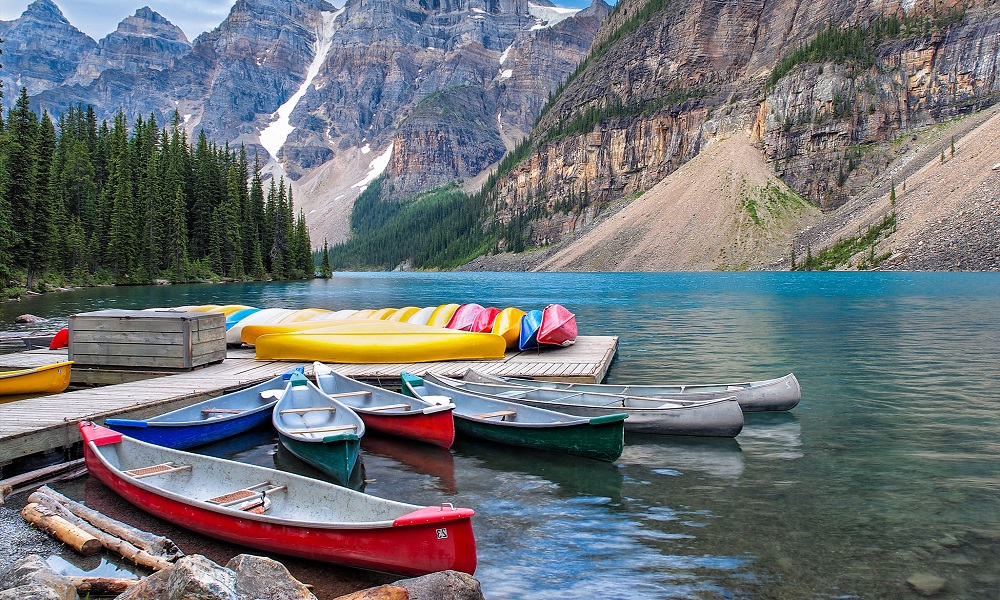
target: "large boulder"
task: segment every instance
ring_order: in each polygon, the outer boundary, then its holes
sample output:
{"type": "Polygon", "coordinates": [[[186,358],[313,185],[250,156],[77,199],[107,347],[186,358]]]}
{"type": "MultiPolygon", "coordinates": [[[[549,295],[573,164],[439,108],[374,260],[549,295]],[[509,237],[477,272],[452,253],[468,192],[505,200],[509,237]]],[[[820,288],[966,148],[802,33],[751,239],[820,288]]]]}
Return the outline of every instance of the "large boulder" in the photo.
{"type": "Polygon", "coordinates": [[[484,600],[480,584],[473,576],[459,571],[449,570],[434,573],[419,577],[397,581],[391,585],[406,588],[411,600],[484,600]]]}
{"type": "Polygon", "coordinates": [[[384,585],[372,588],[369,588],[336,598],[335,600],[409,600],[410,596],[405,588],[394,585],[384,585]]]}
{"type": "Polygon", "coordinates": [[[241,554],[230,560],[225,567],[236,573],[236,588],[241,598],[248,600],[315,600],[315,597],[305,585],[292,576],[284,565],[269,558],[245,554],[241,554]]]}
{"type": "Polygon", "coordinates": [[[168,581],[173,568],[171,566],[144,578],[137,584],[131,587],[126,591],[118,596],[115,600],[158,600],[162,598],[166,598],[168,581]]]}
{"type": "Polygon", "coordinates": [[[10,568],[0,579],[0,589],[7,590],[5,597],[20,598],[55,598],[61,600],[78,600],[76,589],[70,580],[51,569],[40,556],[32,554],[13,563],[10,568]],[[51,593],[44,591],[48,589],[51,593]]]}
{"type": "Polygon", "coordinates": [[[188,555],[176,561],[167,581],[165,597],[171,600],[240,600],[236,583],[237,577],[234,572],[221,566],[201,555],[188,555]]]}

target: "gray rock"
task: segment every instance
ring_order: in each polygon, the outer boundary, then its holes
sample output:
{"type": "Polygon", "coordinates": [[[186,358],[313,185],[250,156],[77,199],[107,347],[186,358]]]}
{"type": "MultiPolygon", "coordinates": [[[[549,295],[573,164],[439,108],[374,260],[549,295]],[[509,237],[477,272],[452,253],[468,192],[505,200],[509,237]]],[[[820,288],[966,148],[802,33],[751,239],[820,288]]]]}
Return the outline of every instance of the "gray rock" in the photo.
{"type": "Polygon", "coordinates": [[[935,575],[927,573],[918,573],[911,576],[907,579],[907,584],[915,591],[922,596],[929,597],[936,595],[944,591],[947,583],[945,579],[935,575]]]}
{"type": "Polygon", "coordinates": [[[39,584],[29,584],[0,591],[0,600],[61,600],[62,598],[56,591],[49,587],[39,584]]]}
{"type": "Polygon", "coordinates": [[[314,596],[305,585],[293,577],[284,565],[269,558],[245,554],[241,554],[230,560],[225,566],[236,573],[236,588],[241,598],[245,600],[316,600],[314,596]]]}
{"type": "Polygon", "coordinates": [[[449,570],[434,573],[415,578],[396,581],[392,585],[405,588],[408,592],[410,600],[480,600],[484,598],[480,584],[473,576],[457,571],[449,570]]]}
{"type": "Polygon", "coordinates": [[[173,567],[170,567],[157,572],[145,578],[125,592],[119,595],[115,600],[159,600],[166,597],[167,591],[167,586],[173,567]]]}
{"type": "Polygon", "coordinates": [[[70,581],[50,568],[40,556],[32,554],[13,563],[8,571],[0,579],[0,588],[6,589],[28,587],[43,587],[51,590],[52,596],[61,600],[74,600],[78,598],[75,588],[70,581]]]}
{"type": "Polygon", "coordinates": [[[17,316],[14,320],[15,323],[29,324],[33,324],[42,323],[47,321],[47,319],[33,315],[29,314],[24,314],[17,316]]]}
{"type": "Polygon", "coordinates": [[[237,578],[236,573],[217,564],[202,555],[191,555],[180,558],[175,564],[169,576],[166,588],[166,597],[172,600],[241,600],[236,586],[237,578]]]}

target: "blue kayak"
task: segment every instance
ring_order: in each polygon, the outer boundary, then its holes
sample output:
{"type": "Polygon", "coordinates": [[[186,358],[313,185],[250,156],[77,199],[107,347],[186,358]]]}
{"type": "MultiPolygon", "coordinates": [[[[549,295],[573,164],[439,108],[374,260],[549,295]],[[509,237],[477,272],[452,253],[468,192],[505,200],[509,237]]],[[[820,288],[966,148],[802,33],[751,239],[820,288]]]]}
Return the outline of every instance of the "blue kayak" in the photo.
{"type": "Polygon", "coordinates": [[[542,314],[542,310],[531,310],[524,315],[521,319],[519,338],[519,350],[524,350],[533,349],[538,347],[537,338],[537,333],[541,322],[542,314]]]}

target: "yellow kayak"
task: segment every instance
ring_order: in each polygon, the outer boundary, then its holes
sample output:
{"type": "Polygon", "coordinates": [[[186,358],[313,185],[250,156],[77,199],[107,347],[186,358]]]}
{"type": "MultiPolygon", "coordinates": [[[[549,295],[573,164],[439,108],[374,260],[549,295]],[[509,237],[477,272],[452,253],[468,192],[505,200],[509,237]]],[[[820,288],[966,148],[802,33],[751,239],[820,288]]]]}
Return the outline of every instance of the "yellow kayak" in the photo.
{"type": "Polygon", "coordinates": [[[292,323],[306,321],[331,312],[331,311],[324,309],[309,308],[296,310],[281,320],[280,323],[292,323]]]}
{"type": "Polygon", "coordinates": [[[233,304],[227,305],[219,306],[211,312],[221,312],[227,316],[239,311],[251,308],[254,308],[246,305],[233,304]]]}
{"type": "Polygon", "coordinates": [[[502,310],[496,318],[493,325],[492,333],[499,335],[505,339],[508,348],[517,348],[519,341],[521,318],[527,313],[515,307],[509,307],[502,310]]]}
{"type": "Polygon", "coordinates": [[[373,320],[386,320],[394,314],[398,310],[395,308],[383,308],[375,311],[371,317],[368,317],[373,320]]]}
{"type": "Polygon", "coordinates": [[[420,309],[406,319],[406,322],[421,325],[427,325],[429,320],[433,313],[438,308],[435,306],[429,306],[420,309]]]}
{"type": "Polygon", "coordinates": [[[501,336],[490,333],[477,334],[411,324],[380,321],[369,321],[342,325],[330,329],[261,335],[255,340],[257,360],[286,360],[368,364],[373,363],[402,363],[503,358],[507,343],[501,336]]]}
{"type": "Polygon", "coordinates": [[[374,309],[363,309],[355,312],[351,317],[351,319],[369,319],[377,311],[374,309]]]}
{"type": "Polygon", "coordinates": [[[255,345],[258,338],[265,335],[277,334],[308,333],[339,333],[343,332],[356,333],[419,333],[428,331],[427,326],[370,319],[353,319],[308,321],[300,322],[284,322],[246,325],[241,333],[241,341],[247,345],[255,345]],[[379,323],[388,323],[380,327],[379,323]]]}
{"type": "Polygon", "coordinates": [[[0,372],[0,395],[31,394],[58,393],[64,391],[69,384],[72,361],[67,361],[35,368],[21,370],[0,372]]]}
{"type": "Polygon", "coordinates": [[[429,326],[436,327],[445,328],[454,314],[460,306],[459,304],[452,303],[448,304],[440,305],[431,315],[426,324],[429,326]]]}
{"type": "Polygon", "coordinates": [[[395,322],[405,322],[420,310],[418,307],[408,306],[399,309],[385,320],[395,322]]]}

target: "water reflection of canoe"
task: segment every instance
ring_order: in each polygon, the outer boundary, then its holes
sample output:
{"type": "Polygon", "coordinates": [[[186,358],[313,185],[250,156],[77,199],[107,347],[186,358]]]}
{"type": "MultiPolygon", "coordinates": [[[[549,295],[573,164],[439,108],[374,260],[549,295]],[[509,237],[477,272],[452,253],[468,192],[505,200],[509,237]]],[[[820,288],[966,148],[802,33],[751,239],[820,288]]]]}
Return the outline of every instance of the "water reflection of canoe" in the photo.
{"type": "Polygon", "coordinates": [[[740,442],[732,438],[701,438],[685,437],[665,438],[661,436],[638,434],[628,434],[625,449],[619,462],[627,474],[633,468],[648,469],[655,472],[664,470],[677,471],[683,473],[694,472],[725,479],[738,479],[743,473],[745,466],[740,442]]]}
{"type": "Polygon", "coordinates": [[[781,413],[758,413],[748,416],[744,432],[740,435],[741,444],[746,454],[785,459],[797,459],[803,457],[801,433],[801,425],[796,414],[787,412],[781,413]]]}
{"type": "Polygon", "coordinates": [[[773,411],[783,411],[793,409],[801,399],[801,388],[794,374],[768,380],[722,384],[690,384],[636,385],[553,382],[531,379],[496,377],[470,369],[464,376],[465,380],[487,383],[503,383],[523,386],[611,394],[625,394],[637,396],[686,400],[701,400],[731,396],[735,397],[744,412],[773,411]]]}
{"type": "Polygon", "coordinates": [[[453,379],[428,373],[425,380],[446,388],[460,390],[539,408],[543,408],[585,417],[595,417],[624,412],[629,415],[625,425],[626,432],[669,435],[723,437],[734,437],[740,433],[744,420],[743,412],[737,402],[731,397],[679,403],[668,399],[639,397],[629,395],[603,394],[582,391],[526,387],[503,383],[485,383],[453,379]]]}
{"type": "Polygon", "coordinates": [[[218,539],[281,554],[380,571],[417,575],[448,569],[474,573],[476,565],[475,542],[471,525],[472,509],[456,509],[448,505],[424,507],[374,497],[317,480],[262,467],[203,456],[144,443],[90,423],[80,423],[88,472],[137,507],[175,524],[218,539]]]}
{"type": "Polygon", "coordinates": [[[616,463],[594,461],[572,455],[560,454],[546,455],[542,461],[537,453],[530,449],[511,446],[502,446],[473,438],[463,437],[458,439],[452,449],[458,461],[473,459],[482,467],[495,472],[498,478],[507,478],[512,473],[520,473],[546,480],[558,486],[558,495],[573,498],[584,496],[605,497],[619,501],[624,475],[616,463]]]}
{"type": "Polygon", "coordinates": [[[417,442],[392,436],[380,435],[370,430],[362,440],[361,445],[364,454],[370,454],[387,458],[399,463],[404,469],[417,473],[430,476],[439,481],[441,491],[450,494],[457,493],[454,458],[451,452],[441,447],[417,442]]]}
{"type": "Polygon", "coordinates": [[[282,471],[315,479],[342,486],[356,491],[363,492],[365,488],[365,480],[366,474],[362,455],[358,456],[355,465],[346,482],[340,481],[297,457],[281,444],[277,443],[271,456],[271,461],[274,467],[282,471]]]}

